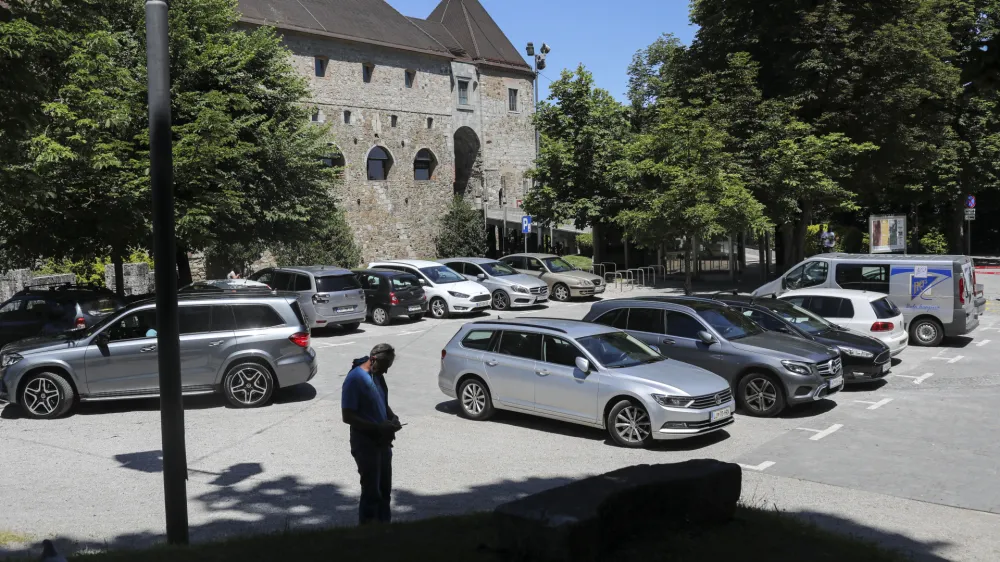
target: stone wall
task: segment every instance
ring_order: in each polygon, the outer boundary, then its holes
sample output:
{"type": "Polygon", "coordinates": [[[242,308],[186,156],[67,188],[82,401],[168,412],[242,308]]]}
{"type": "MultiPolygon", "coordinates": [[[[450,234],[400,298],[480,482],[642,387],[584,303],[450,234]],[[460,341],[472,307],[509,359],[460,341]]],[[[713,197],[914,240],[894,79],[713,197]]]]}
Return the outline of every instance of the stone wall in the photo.
{"type": "Polygon", "coordinates": [[[535,137],[533,121],[534,107],[533,81],[524,74],[486,67],[481,74],[481,87],[484,140],[484,155],[487,166],[486,186],[489,204],[497,206],[499,189],[504,186],[508,206],[514,206],[517,199],[523,199],[526,188],[530,187],[530,181],[525,176],[525,172],[533,167],[535,155],[535,137]],[[509,111],[508,89],[516,89],[518,93],[518,111],[509,111]]]}
{"type": "Polygon", "coordinates": [[[62,274],[42,276],[34,276],[30,270],[25,269],[9,271],[0,276],[0,303],[9,299],[16,293],[22,290],[26,287],[35,287],[45,285],[73,283],[77,280],[75,274],[62,274]]]}
{"type": "MultiPolygon", "coordinates": [[[[149,267],[148,263],[130,263],[123,265],[124,293],[127,296],[148,294],[154,292],[155,288],[154,272],[149,267]]],[[[117,291],[116,287],[114,267],[109,265],[105,271],[105,282],[107,287],[113,291],[117,291]]]]}

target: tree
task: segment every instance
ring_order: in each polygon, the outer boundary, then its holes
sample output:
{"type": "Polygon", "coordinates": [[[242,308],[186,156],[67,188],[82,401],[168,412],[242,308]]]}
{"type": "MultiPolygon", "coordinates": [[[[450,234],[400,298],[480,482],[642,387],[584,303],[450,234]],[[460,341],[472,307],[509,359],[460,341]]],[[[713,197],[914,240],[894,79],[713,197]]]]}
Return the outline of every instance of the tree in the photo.
{"type": "MultiPolygon", "coordinates": [[[[310,225],[309,230],[316,233],[315,238],[287,243],[279,243],[271,246],[270,250],[274,255],[279,266],[312,265],[333,265],[349,268],[357,267],[362,259],[361,250],[355,242],[353,233],[342,211],[316,215],[315,224],[310,225]]],[[[246,272],[253,258],[248,261],[234,262],[246,272]]],[[[243,256],[260,256],[260,252],[245,252],[243,256]]],[[[238,255],[233,258],[239,259],[238,255]]]]}
{"type": "Polygon", "coordinates": [[[474,208],[461,196],[455,196],[446,214],[442,216],[440,223],[440,230],[435,242],[438,257],[483,257],[487,250],[487,237],[482,212],[474,208]]]}

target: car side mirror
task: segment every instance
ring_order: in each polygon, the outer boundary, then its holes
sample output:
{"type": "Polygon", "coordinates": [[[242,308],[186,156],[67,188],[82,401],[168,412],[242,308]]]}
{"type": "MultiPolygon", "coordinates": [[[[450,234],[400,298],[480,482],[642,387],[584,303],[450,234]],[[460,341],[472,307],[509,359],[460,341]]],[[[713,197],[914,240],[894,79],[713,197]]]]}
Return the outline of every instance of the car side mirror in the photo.
{"type": "Polygon", "coordinates": [[[704,330],[697,332],[698,337],[704,344],[708,345],[712,345],[718,341],[712,334],[704,330]]]}
{"type": "Polygon", "coordinates": [[[482,281],[486,280],[486,275],[482,273],[476,275],[476,279],[480,281],[482,281]]]}
{"type": "Polygon", "coordinates": [[[97,346],[104,347],[110,344],[110,335],[105,331],[98,334],[96,340],[97,346]]]}
{"type": "Polygon", "coordinates": [[[421,278],[419,279],[418,280],[420,285],[427,285],[427,283],[425,279],[421,278]]]}
{"type": "Polygon", "coordinates": [[[576,367],[585,374],[590,372],[591,366],[589,360],[583,357],[576,357],[575,362],[576,367]]]}
{"type": "Polygon", "coordinates": [[[781,280],[781,285],[782,289],[787,289],[788,287],[788,283],[786,278],[782,277],[781,280]]]}

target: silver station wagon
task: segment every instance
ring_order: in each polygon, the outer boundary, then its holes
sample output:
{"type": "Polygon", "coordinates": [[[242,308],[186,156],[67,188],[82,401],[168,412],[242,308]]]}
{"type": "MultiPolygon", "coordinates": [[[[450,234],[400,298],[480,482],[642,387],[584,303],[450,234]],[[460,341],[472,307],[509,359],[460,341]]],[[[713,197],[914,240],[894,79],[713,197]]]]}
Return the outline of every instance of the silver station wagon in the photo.
{"type": "Polygon", "coordinates": [[[618,445],[639,448],[656,440],[679,439],[716,431],[732,423],[735,404],[729,385],[724,379],[705,370],[664,357],[658,351],[622,331],[600,325],[562,319],[524,318],[516,320],[481,321],[464,325],[442,351],[439,387],[445,394],[459,400],[462,415],[473,420],[488,420],[496,409],[510,410],[605,429],[618,445]]]}
{"type": "MultiPolygon", "coordinates": [[[[192,294],[179,296],[179,309],[182,392],[186,395],[222,392],[232,406],[242,408],[261,406],[268,403],[276,389],[309,382],[317,373],[316,353],[310,346],[310,335],[294,294],[265,293],[241,294],[192,294]]],[[[28,417],[43,419],[54,418],[67,414],[77,401],[91,401],[157,397],[159,393],[159,373],[157,347],[157,317],[155,303],[150,300],[135,303],[88,329],[55,337],[27,339],[5,346],[0,353],[0,398],[21,406],[28,417]]]]}

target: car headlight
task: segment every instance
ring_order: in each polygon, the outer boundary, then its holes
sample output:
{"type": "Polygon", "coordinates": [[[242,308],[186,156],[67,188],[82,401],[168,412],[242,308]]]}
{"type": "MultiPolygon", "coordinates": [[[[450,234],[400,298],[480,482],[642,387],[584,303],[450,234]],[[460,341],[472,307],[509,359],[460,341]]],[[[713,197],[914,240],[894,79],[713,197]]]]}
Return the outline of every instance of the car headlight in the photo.
{"type": "Polygon", "coordinates": [[[695,401],[689,397],[673,396],[657,394],[653,394],[652,396],[656,402],[662,406],[670,407],[685,408],[689,407],[695,401]]]}
{"type": "Polygon", "coordinates": [[[512,291],[518,293],[529,294],[530,292],[527,288],[519,285],[513,285],[511,288],[512,291]]]}
{"type": "Polygon", "coordinates": [[[810,364],[802,362],[784,360],[780,362],[788,371],[802,375],[812,375],[812,370],[810,364]]]}
{"type": "Polygon", "coordinates": [[[469,295],[462,293],[454,291],[448,291],[448,293],[452,296],[456,298],[464,299],[468,299],[469,295]]]}
{"type": "Polygon", "coordinates": [[[4,355],[0,359],[0,368],[6,368],[11,366],[17,363],[23,359],[22,355],[15,353],[9,353],[4,355]]]}
{"type": "Polygon", "coordinates": [[[853,357],[864,358],[871,358],[875,355],[871,352],[851,347],[843,346],[838,346],[838,349],[845,354],[853,357]]]}
{"type": "Polygon", "coordinates": [[[581,279],[579,282],[580,287],[581,286],[593,286],[593,283],[590,281],[585,279],[581,279]]]}

